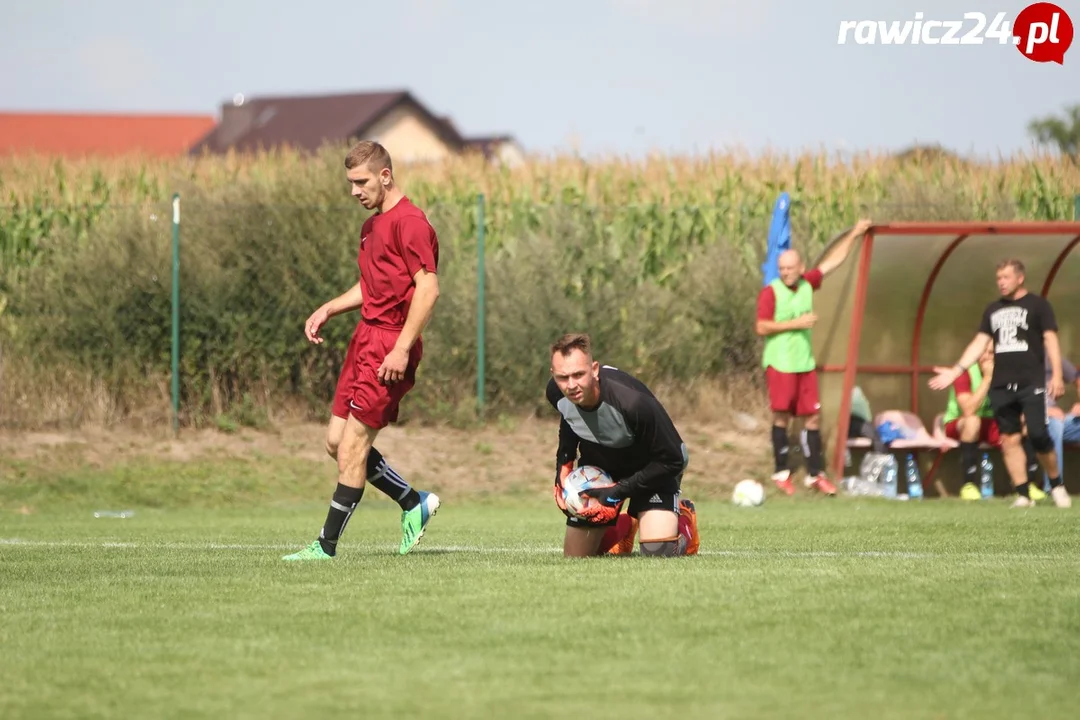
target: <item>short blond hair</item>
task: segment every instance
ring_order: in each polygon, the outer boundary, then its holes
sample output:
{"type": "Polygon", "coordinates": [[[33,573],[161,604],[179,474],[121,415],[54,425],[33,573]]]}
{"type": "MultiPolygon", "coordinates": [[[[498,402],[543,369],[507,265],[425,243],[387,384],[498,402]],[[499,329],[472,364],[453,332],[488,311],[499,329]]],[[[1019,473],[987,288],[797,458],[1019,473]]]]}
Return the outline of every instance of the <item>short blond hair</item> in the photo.
{"type": "Polygon", "coordinates": [[[592,345],[590,336],[585,333],[569,333],[562,336],[551,345],[551,355],[554,356],[557,352],[564,356],[568,355],[575,349],[581,350],[586,356],[591,357],[592,353],[592,345]]]}
{"type": "Polygon", "coordinates": [[[378,174],[383,168],[388,169],[393,173],[392,161],[389,152],[378,142],[366,140],[358,143],[352,147],[346,156],[344,162],[346,169],[350,170],[365,165],[374,173],[378,174]]]}
{"type": "Polygon", "coordinates": [[[996,266],[996,270],[1001,270],[1011,266],[1019,275],[1026,275],[1024,263],[1017,258],[1009,258],[1002,261],[996,266]]]}

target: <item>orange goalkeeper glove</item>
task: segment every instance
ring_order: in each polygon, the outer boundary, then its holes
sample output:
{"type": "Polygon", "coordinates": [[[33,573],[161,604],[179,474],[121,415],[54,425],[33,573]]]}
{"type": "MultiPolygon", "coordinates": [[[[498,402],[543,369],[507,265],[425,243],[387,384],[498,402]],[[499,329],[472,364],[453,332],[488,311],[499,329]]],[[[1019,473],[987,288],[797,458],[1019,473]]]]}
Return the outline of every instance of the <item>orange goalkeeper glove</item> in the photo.
{"type": "Polygon", "coordinates": [[[563,496],[564,490],[563,482],[568,475],[573,471],[573,462],[572,460],[560,466],[558,470],[554,485],[554,498],[557,505],[564,514],[568,513],[567,507],[563,496]]]}
{"type": "Polygon", "coordinates": [[[590,504],[578,513],[584,519],[593,524],[603,525],[616,519],[620,511],[625,498],[622,492],[623,488],[617,484],[613,487],[596,487],[587,489],[581,492],[581,496],[591,498],[597,501],[590,504]]]}
{"type": "Polygon", "coordinates": [[[561,482],[557,480],[554,485],[554,499],[559,509],[565,513],[567,512],[567,508],[563,494],[564,490],[561,482]]]}

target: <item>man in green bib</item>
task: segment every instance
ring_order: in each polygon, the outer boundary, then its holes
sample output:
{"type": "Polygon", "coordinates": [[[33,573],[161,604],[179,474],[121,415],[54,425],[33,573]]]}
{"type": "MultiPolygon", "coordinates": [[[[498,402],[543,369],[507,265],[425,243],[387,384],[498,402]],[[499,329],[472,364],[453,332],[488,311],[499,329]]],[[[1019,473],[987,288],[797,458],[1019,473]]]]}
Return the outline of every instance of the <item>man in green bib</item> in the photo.
{"type": "Polygon", "coordinates": [[[988,395],[993,374],[994,362],[994,344],[990,343],[977,362],[955,380],[950,387],[947,407],[942,420],[946,436],[960,442],[960,458],[964,479],[959,497],[966,500],[979,500],[981,496],[979,485],[979,443],[1000,448],[1000,431],[988,395]]]}
{"type": "Polygon", "coordinates": [[[781,490],[791,496],[795,491],[788,465],[789,449],[788,425],[793,417],[804,418],[805,441],[808,448],[806,486],[829,495],[836,495],[836,489],[823,472],[820,426],[820,405],[816,373],[816,361],[812,352],[811,331],[817,319],[813,309],[813,294],[821,285],[823,278],[843,263],[854,244],[872,225],[871,221],[863,219],[839,241],[817,267],[807,272],[799,252],[791,248],[780,254],[777,266],[779,277],[764,287],[758,295],[756,333],[765,338],[762,365],[765,371],[773,416],[772,435],[775,469],[772,479],[781,490]]]}

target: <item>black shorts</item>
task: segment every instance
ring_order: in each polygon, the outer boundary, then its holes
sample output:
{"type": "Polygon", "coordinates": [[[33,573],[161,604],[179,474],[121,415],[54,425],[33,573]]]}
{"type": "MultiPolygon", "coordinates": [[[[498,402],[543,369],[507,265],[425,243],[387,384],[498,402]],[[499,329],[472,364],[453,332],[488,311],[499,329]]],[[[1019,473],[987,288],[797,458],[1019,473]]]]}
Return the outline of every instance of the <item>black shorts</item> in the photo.
{"type": "Polygon", "coordinates": [[[1042,386],[1020,386],[1015,383],[1000,387],[994,387],[989,390],[988,395],[1001,435],[1021,434],[1023,428],[1021,416],[1030,430],[1034,428],[1036,432],[1047,426],[1046,403],[1046,389],[1042,386]]]}
{"type": "MultiPolygon", "coordinates": [[[[625,501],[627,514],[637,519],[641,513],[653,510],[666,510],[679,514],[679,492],[666,492],[662,491],[656,492],[646,491],[638,495],[632,496],[625,501]]],[[[616,524],[617,518],[605,524],[597,524],[582,520],[564,512],[567,516],[567,526],[588,528],[603,527],[609,527],[616,524]]]]}

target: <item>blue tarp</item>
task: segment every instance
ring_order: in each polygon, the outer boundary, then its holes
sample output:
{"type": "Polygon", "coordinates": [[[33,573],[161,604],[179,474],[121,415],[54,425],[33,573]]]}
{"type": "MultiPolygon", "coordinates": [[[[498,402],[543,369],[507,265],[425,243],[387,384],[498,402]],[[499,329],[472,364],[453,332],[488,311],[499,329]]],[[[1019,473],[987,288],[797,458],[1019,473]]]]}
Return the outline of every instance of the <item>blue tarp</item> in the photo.
{"type": "Polygon", "coordinates": [[[790,198],[787,192],[782,192],[778,198],[775,204],[769,231],[766,260],[762,266],[764,287],[778,277],[778,259],[780,254],[791,247],[791,232],[789,216],[790,204],[790,198]]]}

